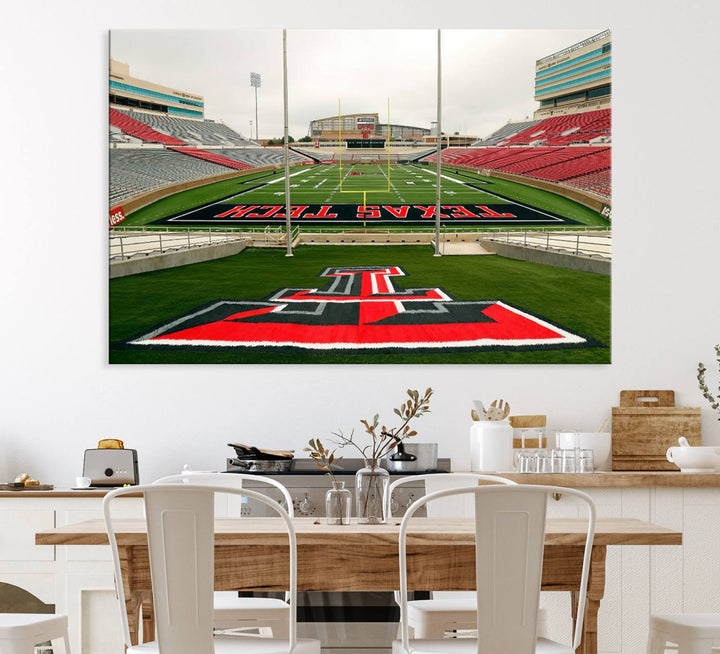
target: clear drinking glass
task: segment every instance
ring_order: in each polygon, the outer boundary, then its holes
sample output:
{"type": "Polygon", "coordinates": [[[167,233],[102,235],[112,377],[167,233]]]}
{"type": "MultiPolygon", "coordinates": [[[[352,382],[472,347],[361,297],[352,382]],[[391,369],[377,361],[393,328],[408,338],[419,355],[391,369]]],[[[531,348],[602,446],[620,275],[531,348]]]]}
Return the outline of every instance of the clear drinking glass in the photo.
{"type": "Polygon", "coordinates": [[[560,450],[561,454],[561,472],[566,473],[575,473],[577,468],[576,461],[576,449],[564,449],[560,450]]]}
{"type": "Polygon", "coordinates": [[[577,472],[584,473],[592,473],[594,470],[594,453],[592,449],[577,449],[577,472]]]}
{"type": "Polygon", "coordinates": [[[539,449],[536,455],[536,472],[541,473],[549,473],[553,471],[552,460],[551,454],[548,450],[544,449],[539,449]]]}
{"type": "Polygon", "coordinates": [[[523,459],[529,454],[530,450],[525,448],[518,448],[514,450],[514,466],[516,471],[522,472],[521,467],[521,459],[523,459]]]}
{"type": "Polygon", "coordinates": [[[563,450],[559,449],[553,449],[551,452],[551,460],[552,472],[557,473],[562,472],[562,454],[563,450]]]}
{"type": "Polygon", "coordinates": [[[535,453],[530,450],[522,450],[518,457],[518,471],[521,473],[533,473],[536,471],[535,464],[535,453]]]}

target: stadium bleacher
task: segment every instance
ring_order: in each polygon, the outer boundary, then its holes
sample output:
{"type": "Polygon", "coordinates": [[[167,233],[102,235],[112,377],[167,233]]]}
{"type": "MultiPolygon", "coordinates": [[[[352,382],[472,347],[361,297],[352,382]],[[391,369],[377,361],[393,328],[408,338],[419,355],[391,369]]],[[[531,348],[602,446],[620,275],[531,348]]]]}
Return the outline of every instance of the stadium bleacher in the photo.
{"type": "Polygon", "coordinates": [[[528,121],[508,123],[484,139],[481,139],[471,145],[475,146],[485,146],[497,144],[498,142],[503,141],[539,123],[539,119],[532,121],[528,121]]]}
{"type": "Polygon", "coordinates": [[[527,145],[534,143],[541,145],[568,145],[572,143],[588,143],[592,140],[601,137],[610,137],[611,119],[611,113],[610,108],[582,113],[568,114],[547,118],[504,140],[498,141],[497,145],[508,146],[513,145],[527,145]]]}
{"type": "MultiPolygon", "coordinates": [[[[485,139],[481,139],[468,148],[447,148],[441,153],[443,163],[498,171],[566,184],[609,198],[611,194],[610,170],[611,166],[611,109],[603,109],[582,113],[553,116],[544,120],[521,123],[508,123],[485,139]]],[[[437,161],[434,153],[422,160],[429,163],[437,161]]]]}
{"type": "Polygon", "coordinates": [[[223,156],[215,151],[211,151],[185,146],[181,148],[175,147],[169,147],[170,150],[194,157],[236,170],[245,170],[253,168],[253,166],[243,162],[223,156]]]}
{"type": "MultiPolygon", "coordinates": [[[[131,119],[141,123],[156,131],[189,145],[200,146],[257,146],[258,144],[245,138],[224,124],[209,120],[196,120],[180,118],[161,114],[154,114],[127,110],[117,111],[131,119]]],[[[176,142],[175,146],[181,144],[176,142]]]]}
{"type": "Polygon", "coordinates": [[[110,125],[120,129],[125,133],[147,142],[161,143],[167,145],[185,145],[184,141],[156,130],[126,113],[110,107],[110,125]]]}
{"type": "MultiPolygon", "coordinates": [[[[267,166],[281,166],[284,162],[284,150],[279,148],[264,148],[236,133],[224,124],[206,120],[200,121],[111,108],[109,140],[112,147],[110,151],[110,199],[112,206],[136,195],[168,185],[225,174],[237,170],[246,170],[267,166]]],[[[313,160],[298,153],[290,152],[290,163],[300,163],[313,160]]]]}
{"type": "MultiPolygon", "coordinates": [[[[267,148],[258,147],[254,148],[244,148],[213,150],[227,158],[235,160],[247,164],[251,167],[260,167],[273,165],[280,166],[284,164],[284,149],[280,148],[267,148]]],[[[295,163],[310,162],[313,160],[297,152],[289,151],[289,160],[291,164],[295,163]]]]}
{"type": "MultiPolygon", "coordinates": [[[[544,146],[468,148],[448,148],[442,152],[443,163],[498,171],[550,181],[568,184],[609,198],[611,193],[610,182],[611,148],[607,146],[587,146],[548,147],[544,146]]],[[[437,161],[434,153],[422,160],[431,163],[437,161]]]]}
{"type": "Polygon", "coordinates": [[[227,167],[176,152],[170,149],[151,149],[110,149],[110,201],[112,206],[135,196],[167,185],[225,174],[231,171],[227,167]]]}

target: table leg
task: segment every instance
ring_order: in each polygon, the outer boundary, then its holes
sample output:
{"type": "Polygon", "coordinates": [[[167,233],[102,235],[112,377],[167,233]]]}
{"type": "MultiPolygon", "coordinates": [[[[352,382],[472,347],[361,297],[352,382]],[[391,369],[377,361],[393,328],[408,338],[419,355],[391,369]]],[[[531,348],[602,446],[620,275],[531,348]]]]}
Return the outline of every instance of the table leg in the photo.
{"type": "Polygon", "coordinates": [[[133,594],[128,597],[126,594],[126,613],[128,622],[130,641],[132,645],[139,645],[139,632],[140,614],[142,610],[142,602],[140,597],[136,594],[133,594]]]}
{"type": "Polygon", "coordinates": [[[143,642],[149,642],[155,640],[155,629],[154,610],[152,596],[152,592],[144,591],[138,594],[141,596],[141,611],[143,630],[143,642]]]}
{"type": "MultiPolygon", "coordinates": [[[[597,636],[598,630],[597,617],[601,601],[604,595],[605,581],[606,546],[593,546],[591,560],[585,615],[583,622],[583,630],[581,642],[576,654],[597,654],[598,640],[597,636]]],[[[571,597],[573,624],[576,622],[579,592],[572,592],[571,597]]]]}
{"type": "Polygon", "coordinates": [[[131,645],[140,645],[140,627],[142,623],[142,642],[148,642],[154,639],[155,624],[152,594],[150,583],[149,566],[146,547],[126,546],[118,546],[121,571],[126,600],[126,611],[131,645]]]}

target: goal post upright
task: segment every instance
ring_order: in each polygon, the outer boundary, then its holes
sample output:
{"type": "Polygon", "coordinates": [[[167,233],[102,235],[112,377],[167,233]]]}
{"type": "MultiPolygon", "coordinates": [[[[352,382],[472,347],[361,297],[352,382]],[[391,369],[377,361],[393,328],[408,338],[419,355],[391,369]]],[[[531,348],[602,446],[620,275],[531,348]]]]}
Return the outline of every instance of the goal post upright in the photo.
{"type": "Polygon", "coordinates": [[[386,141],[387,157],[387,190],[389,193],[391,189],[390,180],[390,118],[390,99],[388,96],[387,107],[387,137],[386,141]]]}
{"type": "Polygon", "coordinates": [[[339,180],[340,192],[342,192],[342,143],[341,134],[342,130],[341,107],[341,101],[339,97],[338,102],[338,134],[339,156],[339,180]]]}

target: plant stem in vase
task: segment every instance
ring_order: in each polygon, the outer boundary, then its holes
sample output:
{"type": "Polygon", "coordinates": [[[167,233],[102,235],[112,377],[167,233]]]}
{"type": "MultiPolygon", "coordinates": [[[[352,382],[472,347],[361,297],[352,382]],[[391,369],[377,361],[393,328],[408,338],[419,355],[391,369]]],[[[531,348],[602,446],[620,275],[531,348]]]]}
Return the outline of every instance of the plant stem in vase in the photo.
{"type": "Polygon", "coordinates": [[[384,499],[388,490],[389,482],[389,473],[385,468],[368,466],[356,472],[356,513],[359,524],[382,524],[386,522],[384,499]]]}
{"type": "Polygon", "coordinates": [[[326,492],[326,516],[328,525],[345,525],[350,524],[350,520],[352,500],[352,496],[349,490],[345,489],[345,481],[333,481],[331,489],[326,492]]]}

